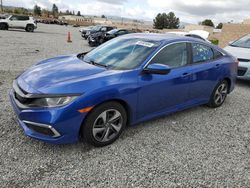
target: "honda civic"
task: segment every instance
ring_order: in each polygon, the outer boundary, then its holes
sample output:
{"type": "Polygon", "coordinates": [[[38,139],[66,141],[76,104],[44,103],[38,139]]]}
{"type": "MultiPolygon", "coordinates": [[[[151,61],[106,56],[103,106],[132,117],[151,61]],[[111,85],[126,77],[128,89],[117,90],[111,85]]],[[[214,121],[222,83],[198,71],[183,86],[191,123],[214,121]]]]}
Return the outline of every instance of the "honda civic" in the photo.
{"type": "Polygon", "coordinates": [[[205,104],[213,108],[220,107],[224,102],[228,94],[233,91],[237,74],[238,61],[222,49],[218,47],[198,39],[168,34],[129,34],[111,40],[87,53],[56,57],[39,62],[28,69],[13,81],[13,87],[10,92],[10,100],[16,115],[17,120],[27,136],[50,143],[56,144],[73,143],[80,139],[94,146],[103,146],[113,143],[121,134],[127,125],[133,125],[174,112],[205,104]]]}

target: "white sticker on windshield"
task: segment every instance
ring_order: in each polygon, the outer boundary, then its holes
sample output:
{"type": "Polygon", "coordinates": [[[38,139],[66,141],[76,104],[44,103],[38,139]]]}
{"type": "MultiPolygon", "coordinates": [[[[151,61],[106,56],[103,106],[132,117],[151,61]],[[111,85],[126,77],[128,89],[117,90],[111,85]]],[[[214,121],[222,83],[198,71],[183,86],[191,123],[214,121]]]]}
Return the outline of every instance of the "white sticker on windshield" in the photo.
{"type": "Polygon", "coordinates": [[[154,44],[149,42],[141,41],[139,41],[135,44],[139,45],[151,48],[152,46],[153,48],[154,44]]]}

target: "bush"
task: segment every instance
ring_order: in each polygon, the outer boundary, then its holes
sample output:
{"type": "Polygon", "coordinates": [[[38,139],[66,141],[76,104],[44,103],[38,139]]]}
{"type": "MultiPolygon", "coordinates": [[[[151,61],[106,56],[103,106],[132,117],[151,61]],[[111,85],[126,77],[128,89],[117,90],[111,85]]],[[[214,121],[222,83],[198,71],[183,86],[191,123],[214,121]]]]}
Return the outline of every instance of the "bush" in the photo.
{"type": "Polygon", "coordinates": [[[217,39],[210,40],[211,43],[215,45],[218,45],[219,44],[219,40],[218,39],[217,39]]]}

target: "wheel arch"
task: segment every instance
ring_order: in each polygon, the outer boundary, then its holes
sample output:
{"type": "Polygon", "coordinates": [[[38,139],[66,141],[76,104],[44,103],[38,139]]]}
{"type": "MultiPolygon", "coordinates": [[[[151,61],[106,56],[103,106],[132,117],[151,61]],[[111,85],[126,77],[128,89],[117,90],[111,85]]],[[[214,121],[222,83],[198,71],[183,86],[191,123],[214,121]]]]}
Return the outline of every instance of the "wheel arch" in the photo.
{"type": "Polygon", "coordinates": [[[82,127],[83,129],[84,122],[90,113],[97,107],[105,103],[112,102],[116,102],[122,105],[124,108],[126,112],[127,116],[127,126],[129,125],[132,119],[132,113],[131,108],[127,102],[121,99],[117,98],[115,98],[111,99],[105,100],[94,106],[94,108],[89,111],[86,116],[81,123],[81,128],[80,126],[79,133],[79,134],[81,138],[82,127]]]}
{"type": "Polygon", "coordinates": [[[103,101],[96,105],[95,106],[88,114],[95,108],[105,103],[112,102],[116,102],[122,105],[124,108],[127,114],[127,124],[128,126],[131,121],[132,116],[131,111],[131,109],[129,105],[126,101],[122,100],[123,99],[113,98],[115,99],[110,99],[103,101]]]}
{"type": "Polygon", "coordinates": [[[29,27],[27,26],[31,26],[35,27],[34,24],[31,23],[27,23],[25,28],[29,27]]]}
{"type": "Polygon", "coordinates": [[[224,80],[227,81],[228,85],[228,94],[229,94],[231,90],[232,82],[230,78],[226,77],[225,76],[224,80]]]}
{"type": "Polygon", "coordinates": [[[4,24],[8,26],[9,28],[9,26],[8,22],[0,22],[0,24],[4,24]]]}

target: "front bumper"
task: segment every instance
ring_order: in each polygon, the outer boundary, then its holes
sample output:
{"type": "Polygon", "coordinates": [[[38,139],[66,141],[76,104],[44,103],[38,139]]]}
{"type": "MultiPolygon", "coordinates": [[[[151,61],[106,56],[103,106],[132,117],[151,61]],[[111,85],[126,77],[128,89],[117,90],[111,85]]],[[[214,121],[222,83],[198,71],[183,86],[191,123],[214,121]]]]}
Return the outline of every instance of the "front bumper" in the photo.
{"type": "Polygon", "coordinates": [[[239,62],[237,77],[239,79],[246,80],[250,80],[250,62],[239,62]]]}
{"type": "Polygon", "coordinates": [[[25,134],[30,137],[39,140],[49,143],[56,144],[65,144],[74,143],[79,140],[79,133],[82,122],[86,115],[80,113],[75,110],[71,110],[70,106],[66,107],[56,108],[50,108],[28,109],[29,108],[23,109],[17,105],[13,90],[11,90],[9,94],[11,104],[14,110],[18,124],[23,128],[25,134]],[[36,128],[43,127],[42,131],[36,128]],[[46,131],[44,127],[48,129],[46,131]],[[31,127],[36,126],[38,127],[31,127]]]}

